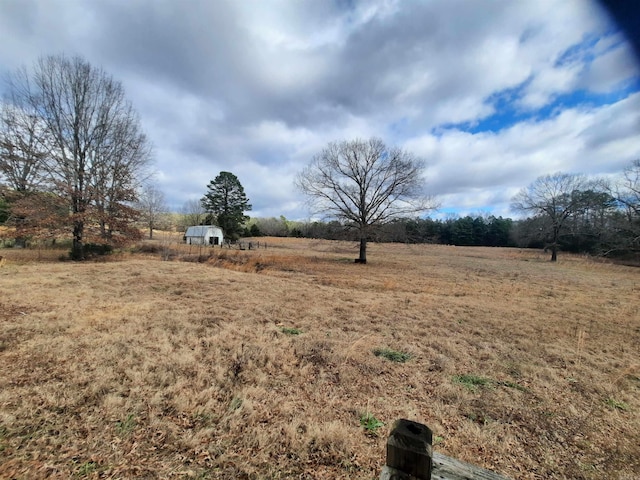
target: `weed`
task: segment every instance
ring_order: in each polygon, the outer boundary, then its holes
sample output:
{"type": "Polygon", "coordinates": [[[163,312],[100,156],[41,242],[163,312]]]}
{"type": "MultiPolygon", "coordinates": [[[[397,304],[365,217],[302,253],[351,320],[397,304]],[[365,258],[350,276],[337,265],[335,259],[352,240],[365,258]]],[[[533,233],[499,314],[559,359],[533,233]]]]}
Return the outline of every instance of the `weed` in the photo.
{"type": "Polygon", "coordinates": [[[368,412],[365,412],[360,415],[360,425],[364,428],[366,433],[370,435],[378,435],[378,429],[384,426],[384,422],[379,420],[372,414],[368,412]]]}
{"type": "Polygon", "coordinates": [[[610,409],[615,410],[629,411],[630,408],[628,404],[622,401],[618,401],[610,397],[605,401],[605,403],[610,409]]]}
{"type": "Polygon", "coordinates": [[[378,348],[372,351],[375,356],[386,358],[388,360],[399,363],[404,363],[411,359],[412,355],[409,353],[402,352],[391,349],[385,348],[378,348]]]}
{"type": "Polygon", "coordinates": [[[302,333],[303,332],[299,329],[291,327],[282,327],[281,330],[284,333],[288,335],[298,335],[302,333]]]}
{"type": "Polygon", "coordinates": [[[137,424],[134,414],[129,414],[125,420],[116,422],[116,432],[120,435],[124,436],[129,434],[133,431],[137,424]]]}
{"type": "Polygon", "coordinates": [[[442,444],[444,441],[444,437],[435,435],[433,438],[433,443],[434,447],[436,445],[442,444]]]}
{"type": "Polygon", "coordinates": [[[230,371],[234,380],[239,379],[240,375],[244,369],[246,364],[246,357],[244,351],[244,344],[241,345],[240,353],[236,355],[231,364],[230,371]]]}

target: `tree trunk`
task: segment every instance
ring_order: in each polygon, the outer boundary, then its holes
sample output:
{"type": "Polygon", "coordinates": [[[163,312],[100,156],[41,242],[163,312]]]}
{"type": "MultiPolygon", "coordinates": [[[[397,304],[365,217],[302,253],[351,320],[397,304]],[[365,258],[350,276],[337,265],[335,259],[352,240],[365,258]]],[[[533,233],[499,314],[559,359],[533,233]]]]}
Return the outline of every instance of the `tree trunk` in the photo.
{"type": "Polygon", "coordinates": [[[553,231],[553,242],[551,246],[552,251],[552,255],[550,260],[551,262],[555,262],[557,261],[558,239],[560,234],[560,230],[559,226],[555,225],[554,224],[553,231]]]}
{"type": "Polygon", "coordinates": [[[153,239],[153,225],[151,224],[149,224],[149,238],[150,240],[153,239]]]}
{"type": "Polygon", "coordinates": [[[84,260],[83,235],[84,226],[83,222],[75,222],[73,229],[73,241],[72,245],[71,258],[74,260],[84,260]]]}
{"type": "Polygon", "coordinates": [[[360,240],[360,244],[359,257],[356,263],[359,263],[366,264],[367,260],[366,259],[366,255],[367,241],[366,236],[361,236],[360,240]]]}

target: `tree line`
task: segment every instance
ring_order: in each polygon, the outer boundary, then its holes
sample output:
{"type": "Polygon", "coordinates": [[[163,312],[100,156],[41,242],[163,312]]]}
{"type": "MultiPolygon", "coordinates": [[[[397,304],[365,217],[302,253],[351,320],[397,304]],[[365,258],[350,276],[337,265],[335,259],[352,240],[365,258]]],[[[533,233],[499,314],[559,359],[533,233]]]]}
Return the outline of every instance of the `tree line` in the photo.
{"type": "Polygon", "coordinates": [[[27,238],[54,238],[61,232],[67,232],[72,237],[71,258],[80,260],[84,258],[90,245],[113,245],[141,235],[134,222],[139,213],[135,206],[141,186],[149,174],[148,167],[151,157],[151,148],[131,103],[126,99],[123,86],[104,71],[81,58],[58,55],[40,58],[31,69],[21,68],[9,77],[6,96],[0,108],[0,176],[5,180],[0,195],[0,216],[15,229],[16,242],[21,243],[27,238]]]}
{"type": "MultiPolygon", "coordinates": [[[[424,215],[438,206],[424,188],[425,161],[404,150],[386,145],[378,138],[328,143],[297,175],[294,186],[308,198],[312,214],[325,217],[327,221],[291,222],[284,219],[251,219],[244,213],[252,208],[236,175],[224,171],[208,184],[204,197],[186,203],[181,214],[185,226],[217,223],[231,240],[244,236],[272,235],[354,240],[360,243],[357,263],[366,263],[367,241],[452,244],[456,245],[541,247],[550,250],[554,262],[560,249],[609,256],[637,256],[640,249],[640,160],[633,161],[615,181],[588,179],[581,175],[559,173],[542,176],[514,196],[511,209],[521,213],[525,219],[480,216],[434,220],[424,215]]],[[[8,94],[0,108],[0,189],[0,221],[12,227],[16,243],[29,239],[55,238],[62,231],[72,238],[71,258],[84,259],[88,244],[115,245],[141,237],[139,219],[144,219],[151,239],[154,229],[163,219],[164,199],[161,191],[149,184],[151,149],[132,105],[126,100],[122,84],[81,58],[60,56],[43,57],[29,70],[22,68],[9,77],[8,94]]]]}
{"type": "MultiPolygon", "coordinates": [[[[383,223],[370,226],[367,239],[371,241],[413,243],[426,243],[473,246],[540,248],[550,251],[552,261],[556,261],[558,250],[609,257],[636,259],[640,258],[640,160],[634,160],[614,180],[588,179],[582,175],[559,173],[541,176],[530,185],[522,189],[512,200],[512,209],[528,215],[524,218],[516,219],[480,215],[439,219],[397,216],[383,223]]],[[[282,216],[278,218],[253,219],[245,227],[245,236],[287,236],[342,240],[360,240],[359,226],[349,221],[330,220],[326,221],[291,221],[282,216]]]]}

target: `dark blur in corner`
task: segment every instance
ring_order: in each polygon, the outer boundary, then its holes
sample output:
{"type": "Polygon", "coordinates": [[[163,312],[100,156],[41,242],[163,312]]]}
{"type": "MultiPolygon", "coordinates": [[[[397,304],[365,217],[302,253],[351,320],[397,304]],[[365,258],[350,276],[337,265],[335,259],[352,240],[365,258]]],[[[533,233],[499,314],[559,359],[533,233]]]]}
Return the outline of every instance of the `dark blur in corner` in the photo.
{"type": "Polygon", "coordinates": [[[600,0],[600,4],[605,8],[615,21],[619,27],[623,30],[629,42],[632,44],[637,61],[640,65],[640,1],[636,0],[600,0]]]}

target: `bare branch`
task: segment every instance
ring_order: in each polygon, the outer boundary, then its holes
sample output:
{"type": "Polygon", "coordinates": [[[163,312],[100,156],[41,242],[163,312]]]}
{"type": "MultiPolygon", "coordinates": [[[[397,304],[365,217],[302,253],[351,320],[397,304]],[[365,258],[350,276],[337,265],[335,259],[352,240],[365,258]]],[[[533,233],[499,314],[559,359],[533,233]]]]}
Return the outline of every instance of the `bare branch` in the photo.
{"type": "Polygon", "coordinates": [[[329,217],[353,224],[359,229],[361,242],[360,261],[366,263],[366,241],[372,229],[400,216],[419,213],[435,208],[432,198],[422,193],[424,163],[409,153],[395,147],[389,148],[379,139],[373,138],[366,141],[358,139],[352,141],[332,142],[320,153],[313,158],[308,166],[299,173],[296,179],[296,187],[309,197],[314,213],[322,213],[329,217]]]}

